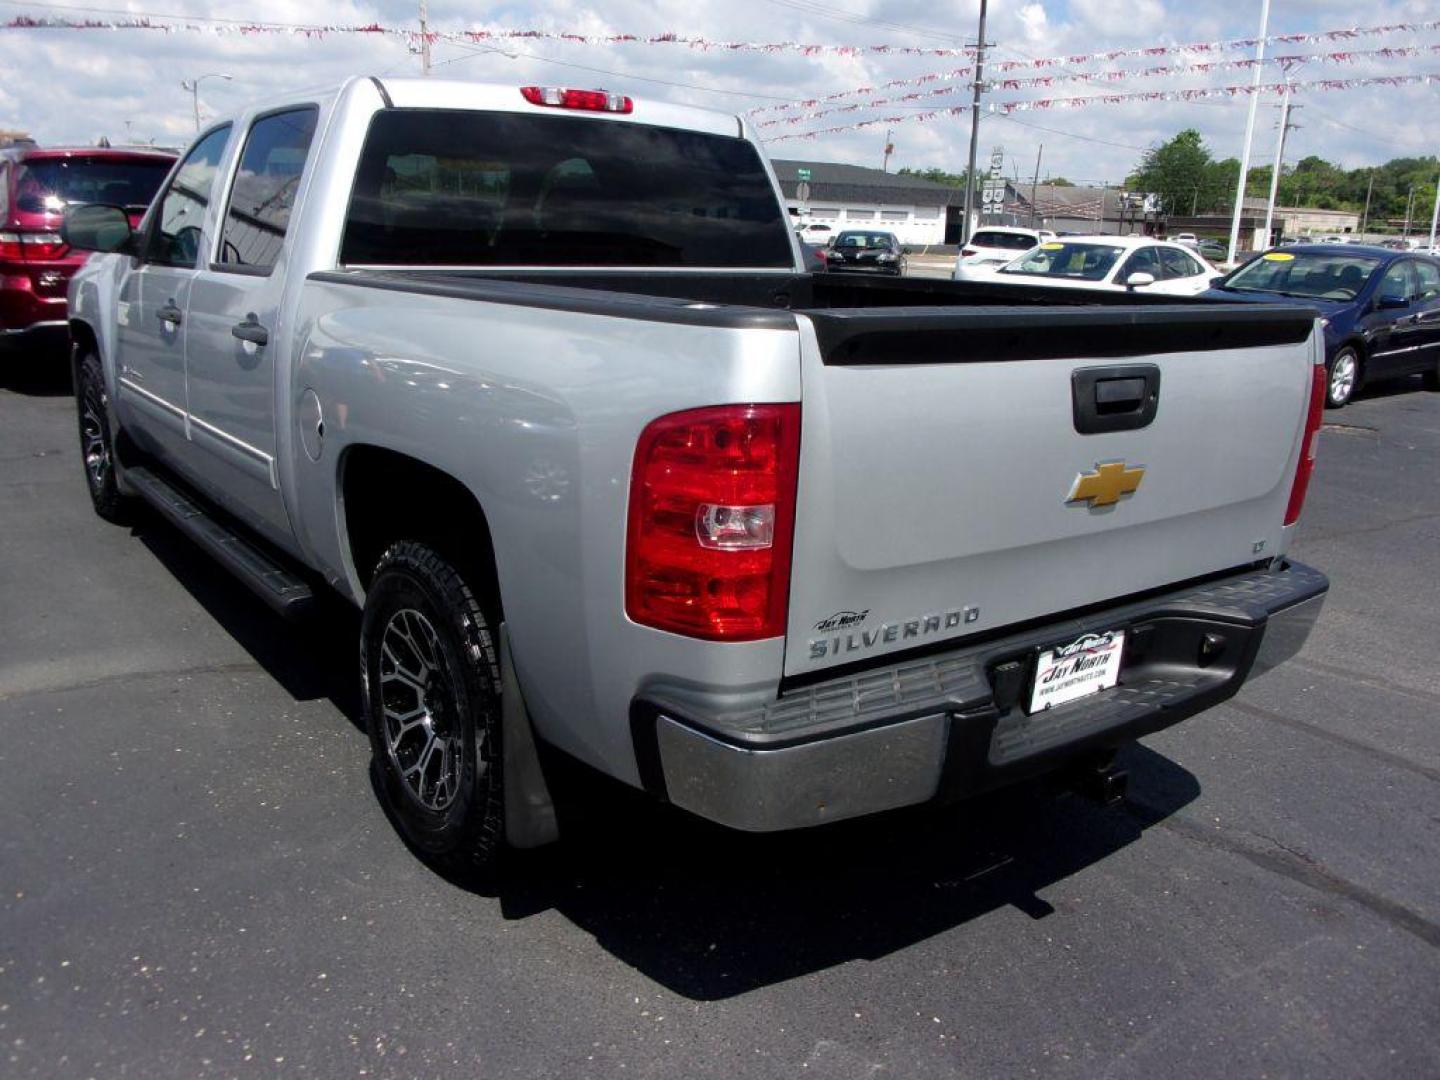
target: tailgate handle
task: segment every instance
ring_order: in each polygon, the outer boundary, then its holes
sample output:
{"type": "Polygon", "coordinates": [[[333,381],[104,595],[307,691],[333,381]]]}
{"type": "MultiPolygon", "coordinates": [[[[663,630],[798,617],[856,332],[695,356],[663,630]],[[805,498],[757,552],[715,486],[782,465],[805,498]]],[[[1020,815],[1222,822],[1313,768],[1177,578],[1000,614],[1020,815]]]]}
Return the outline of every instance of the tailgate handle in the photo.
{"type": "Polygon", "coordinates": [[[1155,364],[1095,367],[1077,369],[1072,372],[1072,403],[1075,430],[1081,434],[1092,434],[1140,429],[1149,425],[1157,414],[1160,385],[1160,369],[1155,364]]]}

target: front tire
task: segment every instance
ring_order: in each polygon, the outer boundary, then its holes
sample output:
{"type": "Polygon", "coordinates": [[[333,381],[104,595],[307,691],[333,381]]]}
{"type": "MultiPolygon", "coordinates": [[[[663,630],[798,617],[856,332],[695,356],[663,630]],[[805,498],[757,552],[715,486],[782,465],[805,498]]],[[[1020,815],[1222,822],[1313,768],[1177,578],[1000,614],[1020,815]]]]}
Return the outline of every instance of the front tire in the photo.
{"type": "Polygon", "coordinates": [[[1433,392],[1440,392],[1440,360],[1437,360],[1431,369],[1422,374],[1422,384],[1425,390],[1433,392]]]}
{"type": "Polygon", "coordinates": [[[1361,368],[1358,352],[1353,346],[1344,346],[1327,364],[1326,407],[1337,409],[1344,407],[1351,399],[1359,381],[1361,368]]]}
{"type": "Polygon", "coordinates": [[[76,395],[80,442],[87,486],[95,512],[106,520],[117,523],[125,521],[130,509],[130,500],[119,491],[115,470],[116,457],[109,419],[108,400],[100,359],[93,353],[87,353],[81,358],[77,368],[76,395]]]}
{"type": "Polygon", "coordinates": [[[361,637],[365,710],[380,790],[403,835],[422,855],[451,873],[493,876],[504,845],[501,733],[501,688],[497,641],[489,618],[461,573],[435,550],[423,544],[407,541],[393,544],[380,559],[364,606],[361,637]]]}

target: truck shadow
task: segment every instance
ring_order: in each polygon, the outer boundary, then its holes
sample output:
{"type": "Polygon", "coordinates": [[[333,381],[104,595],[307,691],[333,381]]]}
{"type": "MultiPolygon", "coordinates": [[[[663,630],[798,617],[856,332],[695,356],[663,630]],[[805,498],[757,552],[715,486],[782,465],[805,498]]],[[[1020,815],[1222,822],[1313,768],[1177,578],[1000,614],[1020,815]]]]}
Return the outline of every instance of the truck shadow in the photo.
{"type": "Polygon", "coordinates": [[[304,622],[289,622],[276,614],[201,549],[144,505],[137,507],[131,532],[225,631],[297,701],[328,700],[363,734],[358,676],[359,612],[322,589],[317,595],[317,611],[304,622]]]}
{"type": "Polygon", "coordinates": [[[584,929],[607,951],[677,994],[696,1000],[718,1000],[856,960],[876,960],[1010,906],[1033,919],[1064,917],[1064,900],[1041,898],[1065,879],[1110,857],[1195,798],[1200,788],[1193,774],[1161,755],[1137,745],[1121,755],[1135,794],[1123,806],[1104,808],[1039,781],[948,808],[920,808],[798,833],[762,836],[736,834],[624,792],[596,798],[594,791],[562,815],[562,843],[522,857],[498,892],[504,915],[513,919],[552,909],[584,929]]]}
{"type": "Polygon", "coordinates": [[[63,353],[53,356],[41,352],[9,353],[0,351],[0,388],[30,397],[67,397],[73,393],[69,363],[63,353]]]}
{"type": "MultiPolygon", "coordinates": [[[[880,959],[939,934],[957,931],[993,912],[1012,907],[1033,919],[1065,918],[1062,882],[1122,850],[1199,795],[1194,775],[1155,751],[1136,745],[1121,754],[1120,765],[1130,772],[1132,797],[1121,807],[1103,808],[1040,780],[948,808],[920,808],[784,835],[745,835],[709,824],[563,759],[546,768],[554,782],[563,839],[549,848],[516,854],[501,881],[484,884],[457,881],[516,921],[553,910],[591,935],[601,947],[667,989],[693,1000],[719,1000],[850,962],[880,959]]],[[[171,526],[141,509],[134,524],[134,534],[233,638],[296,700],[328,699],[364,737],[356,673],[358,614],[336,599],[303,624],[285,623],[171,526]]]]}

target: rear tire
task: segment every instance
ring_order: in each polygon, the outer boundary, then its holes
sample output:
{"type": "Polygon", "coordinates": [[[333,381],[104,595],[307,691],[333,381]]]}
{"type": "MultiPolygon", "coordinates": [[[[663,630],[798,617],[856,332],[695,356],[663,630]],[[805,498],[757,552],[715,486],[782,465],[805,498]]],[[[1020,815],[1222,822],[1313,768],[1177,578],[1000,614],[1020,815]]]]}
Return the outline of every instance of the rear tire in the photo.
{"type": "Polygon", "coordinates": [[[390,546],[380,558],[365,603],[361,631],[364,701],[378,784],[388,808],[409,844],[446,872],[493,877],[504,846],[501,727],[501,687],[497,639],[482,606],[460,572],[431,547],[406,540],[390,546]]]}
{"type": "Polygon", "coordinates": [[[1333,409],[1341,408],[1349,403],[1359,382],[1361,371],[1361,364],[1357,350],[1352,346],[1341,347],[1326,365],[1326,406],[1333,409]]]}
{"type": "Polygon", "coordinates": [[[76,396],[80,441],[87,486],[96,513],[106,520],[117,523],[126,521],[132,502],[119,491],[115,473],[115,449],[109,421],[108,398],[100,360],[94,353],[87,353],[81,358],[77,368],[76,396]]]}

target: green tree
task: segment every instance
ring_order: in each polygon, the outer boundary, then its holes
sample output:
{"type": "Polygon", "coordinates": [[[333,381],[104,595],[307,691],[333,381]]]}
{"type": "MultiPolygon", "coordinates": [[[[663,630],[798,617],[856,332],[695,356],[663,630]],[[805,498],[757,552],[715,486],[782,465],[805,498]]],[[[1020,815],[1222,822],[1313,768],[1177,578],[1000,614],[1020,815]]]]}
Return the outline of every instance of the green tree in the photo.
{"type": "Polygon", "coordinates": [[[1158,196],[1164,211],[1174,215],[1187,215],[1209,203],[1214,180],[1214,158],[1197,130],[1185,129],[1168,141],[1145,152],[1138,168],[1127,179],[1127,186],[1134,190],[1158,196]]]}

